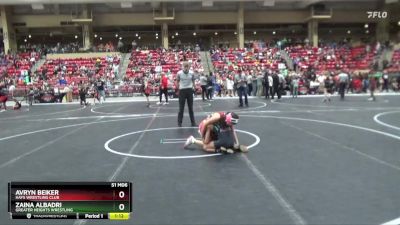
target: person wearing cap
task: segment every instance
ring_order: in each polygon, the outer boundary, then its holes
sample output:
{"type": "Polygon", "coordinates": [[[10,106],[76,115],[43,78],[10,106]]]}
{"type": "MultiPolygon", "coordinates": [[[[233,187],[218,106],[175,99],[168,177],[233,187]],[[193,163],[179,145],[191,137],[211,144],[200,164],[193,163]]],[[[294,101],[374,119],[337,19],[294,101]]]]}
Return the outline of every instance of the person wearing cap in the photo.
{"type": "Polygon", "coordinates": [[[217,112],[210,115],[200,123],[198,132],[201,136],[201,140],[198,140],[192,136],[189,137],[186,142],[184,147],[186,148],[191,145],[194,144],[202,147],[203,150],[210,153],[234,153],[234,150],[238,151],[247,152],[247,147],[239,144],[238,138],[235,130],[234,129],[234,125],[238,124],[239,120],[239,116],[233,112],[217,112]]]}
{"type": "Polygon", "coordinates": [[[179,91],[179,96],[178,94],[179,101],[178,124],[179,127],[181,127],[183,118],[185,104],[188,103],[189,113],[190,118],[192,127],[193,126],[197,126],[195,121],[193,109],[193,95],[195,84],[195,77],[193,73],[189,70],[190,66],[188,62],[184,62],[183,65],[183,69],[179,71],[178,70],[177,77],[176,76],[177,81],[176,86],[179,91]]]}

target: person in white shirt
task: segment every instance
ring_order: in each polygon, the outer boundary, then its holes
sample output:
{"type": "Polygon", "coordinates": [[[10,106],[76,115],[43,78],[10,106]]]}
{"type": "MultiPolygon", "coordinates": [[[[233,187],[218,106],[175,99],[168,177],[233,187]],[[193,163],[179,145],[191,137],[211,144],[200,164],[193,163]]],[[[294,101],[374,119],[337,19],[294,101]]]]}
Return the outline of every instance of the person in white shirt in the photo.
{"type": "Polygon", "coordinates": [[[233,91],[234,81],[228,76],[226,80],[227,86],[228,95],[231,97],[233,97],[233,91]]]}
{"type": "Polygon", "coordinates": [[[269,84],[269,88],[268,92],[269,91],[271,96],[273,96],[273,85],[274,85],[272,76],[272,72],[270,70],[268,78],[269,84]]]}
{"type": "Polygon", "coordinates": [[[248,90],[248,94],[250,97],[253,91],[253,86],[252,82],[253,78],[252,74],[248,74],[247,77],[248,90]]]}

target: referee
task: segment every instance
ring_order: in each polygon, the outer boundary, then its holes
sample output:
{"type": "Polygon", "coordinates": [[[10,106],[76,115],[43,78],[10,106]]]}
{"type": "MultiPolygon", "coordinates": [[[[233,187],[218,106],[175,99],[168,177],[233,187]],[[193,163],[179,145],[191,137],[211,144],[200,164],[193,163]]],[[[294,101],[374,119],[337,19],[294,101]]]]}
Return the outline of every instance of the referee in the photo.
{"type": "Polygon", "coordinates": [[[188,70],[190,67],[188,62],[184,62],[183,65],[183,70],[180,70],[177,74],[177,82],[176,86],[179,91],[179,105],[178,122],[178,126],[181,127],[183,118],[184,109],[186,101],[187,101],[188,105],[190,118],[191,122],[191,125],[196,127],[196,126],[193,109],[193,93],[195,85],[195,78],[193,72],[188,70]]]}

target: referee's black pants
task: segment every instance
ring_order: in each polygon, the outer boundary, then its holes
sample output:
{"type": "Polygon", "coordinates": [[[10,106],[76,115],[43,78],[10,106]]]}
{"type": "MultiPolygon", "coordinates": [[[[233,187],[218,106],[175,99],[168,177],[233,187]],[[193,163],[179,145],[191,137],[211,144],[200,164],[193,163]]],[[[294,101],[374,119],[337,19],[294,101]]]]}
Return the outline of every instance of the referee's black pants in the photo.
{"type": "Polygon", "coordinates": [[[193,125],[195,124],[195,121],[193,109],[193,89],[189,88],[187,89],[183,89],[179,90],[179,106],[178,121],[178,125],[181,125],[182,123],[184,111],[184,109],[186,101],[187,101],[189,110],[189,114],[192,126],[193,125]]]}

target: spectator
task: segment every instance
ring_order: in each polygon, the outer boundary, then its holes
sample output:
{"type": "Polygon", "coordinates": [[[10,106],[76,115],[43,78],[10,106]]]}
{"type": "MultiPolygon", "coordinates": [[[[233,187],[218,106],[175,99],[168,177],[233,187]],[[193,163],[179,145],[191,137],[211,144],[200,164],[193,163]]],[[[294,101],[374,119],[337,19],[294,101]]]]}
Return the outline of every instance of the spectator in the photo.
{"type": "Polygon", "coordinates": [[[169,104],[168,101],[168,79],[166,75],[164,74],[166,73],[162,73],[161,76],[161,83],[159,93],[159,100],[160,100],[158,104],[162,104],[162,94],[164,94],[166,100],[164,104],[164,105],[169,104]]]}
{"type": "Polygon", "coordinates": [[[202,100],[205,101],[205,95],[208,101],[209,97],[207,93],[207,77],[203,74],[205,73],[201,73],[200,78],[200,84],[202,91],[202,100]]]}
{"type": "Polygon", "coordinates": [[[239,107],[243,107],[243,96],[245,99],[245,104],[247,108],[248,106],[247,89],[247,83],[245,74],[240,71],[238,71],[238,73],[235,77],[235,79],[237,83],[238,87],[239,103],[239,107]]]}
{"type": "Polygon", "coordinates": [[[263,95],[264,95],[263,88],[263,78],[264,78],[262,74],[260,73],[259,73],[256,78],[257,86],[257,96],[260,97],[263,95]]]}
{"type": "Polygon", "coordinates": [[[296,97],[297,99],[298,93],[298,89],[299,81],[297,76],[295,76],[292,78],[292,82],[291,84],[293,88],[292,91],[292,97],[294,98],[296,97]]]}

